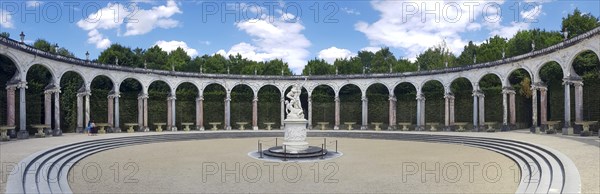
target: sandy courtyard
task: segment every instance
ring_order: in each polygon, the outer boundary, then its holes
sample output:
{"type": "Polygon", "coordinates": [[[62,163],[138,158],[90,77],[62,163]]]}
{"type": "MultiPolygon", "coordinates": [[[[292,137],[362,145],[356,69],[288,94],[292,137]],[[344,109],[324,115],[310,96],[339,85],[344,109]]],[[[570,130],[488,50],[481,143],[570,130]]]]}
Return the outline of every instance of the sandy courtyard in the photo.
{"type": "MultiPolygon", "coordinates": [[[[72,169],[69,178],[73,193],[199,193],[213,193],[217,192],[238,193],[396,193],[514,193],[518,185],[516,178],[520,176],[518,168],[514,162],[505,156],[491,151],[458,145],[401,141],[337,138],[340,150],[344,155],[338,158],[314,162],[270,162],[253,159],[246,154],[256,149],[257,138],[245,138],[241,139],[221,139],[149,144],[126,147],[98,153],[82,160],[72,169]]],[[[311,143],[316,144],[323,140],[320,138],[310,138],[311,143]]],[[[264,137],[260,140],[272,140],[264,137]]]]}

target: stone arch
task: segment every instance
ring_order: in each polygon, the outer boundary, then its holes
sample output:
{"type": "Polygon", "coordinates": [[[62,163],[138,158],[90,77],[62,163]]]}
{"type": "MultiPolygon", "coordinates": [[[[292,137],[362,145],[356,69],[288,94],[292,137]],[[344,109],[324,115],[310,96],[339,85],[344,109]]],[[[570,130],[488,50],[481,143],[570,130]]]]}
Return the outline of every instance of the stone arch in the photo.
{"type": "Polygon", "coordinates": [[[154,78],[152,79],[147,82],[148,84],[145,88],[147,93],[147,91],[153,83],[160,82],[164,82],[168,86],[170,91],[168,91],[172,94],[174,93],[176,88],[174,87],[173,86],[170,81],[162,79],[154,78]]]}
{"type": "Polygon", "coordinates": [[[450,85],[450,90],[454,97],[454,122],[463,122],[472,123],[473,119],[473,96],[472,98],[473,84],[474,82],[467,77],[461,76],[453,80],[450,85]]]}
{"type": "Polygon", "coordinates": [[[258,88],[256,92],[257,94],[257,96],[261,89],[262,89],[268,86],[272,86],[276,88],[279,93],[281,93],[281,91],[279,87],[273,84],[264,84],[259,87],[258,88]]]}
{"type": "Polygon", "coordinates": [[[56,72],[52,67],[52,66],[45,63],[37,62],[35,62],[30,64],[26,67],[25,74],[24,76],[23,74],[23,78],[27,79],[27,75],[33,66],[40,66],[46,69],[51,74],[51,78],[52,80],[56,80],[57,79],[56,72]]]}
{"type": "MultiPolygon", "coordinates": [[[[76,68],[72,68],[65,71],[59,72],[61,73],[57,75],[57,80],[59,84],[62,79],[62,77],[66,74],[70,72],[72,72],[80,76],[84,83],[85,85],[86,81],[86,76],[84,76],[85,74],[80,70],[76,68]]],[[[117,83],[115,82],[113,81],[113,83],[117,83]]]]}
{"type": "Polygon", "coordinates": [[[384,86],[388,92],[389,95],[390,88],[388,88],[388,87],[385,83],[378,80],[374,81],[373,81],[365,85],[365,92],[372,86],[378,84],[380,84],[384,86]]]}
{"type": "Polygon", "coordinates": [[[356,122],[356,124],[362,124],[362,97],[366,94],[362,93],[359,95],[356,93],[363,90],[359,86],[353,83],[345,83],[340,86],[338,93],[340,102],[340,123],[342,124],[345,122],[356,122]]]}
{"type": "MultiPolygon", "coordinates": [[[[280,99],[282,95],[282,92],[278,86],[273,84],[264,84],[258,89],[257,93],[258,101],[257,107],[258,117],[257,124],[260,129],[266,129],[266,123],[278,123],[281,121],[280,110],[281,110],[280,103],[280,99]]],[[[275,125],[271,127],[276,127],[275,125]]]]}
{"type": "Polygon", "coordinates": [[[439,82],[443,87],[445,82],[440,78],[439,77],[435,77],[429,76],[420,83],[420,88],[422,92],[423,87],[428,83],[432,81],[434,81],[439,82]]]}
{"type": "Polygon", "coordinates": [[[535,80],[531,70],[528,67],[524,66],[521,65],[521,66],[510,69],[511,70],[506,73],[506,76],[503,81],[504,81],[505,86],[510,86],[510,80],[509,80],[512,74],[517,71],[521,69],[525,71],[528,75],[532,83],[533,83],[534,79],[535,80]]]}
{"type": "Polygon", "coordinates": [[[10,52],[6,52],[4,53],[0,53],[0,55],[5,57],[11,61],[13,63],[17,70],[16,72],[18,73],[25,72],[25,70],[23,70],[23,68],[19,60],[18,61],[18,57],[14,56],[14,54],[10,52]]]}
{"type": "Polygon", "coordinates": [[[225,101],[226,96],[229,91],[225,86],[218,82],[212,82],[204,85],[203,92],[204,104],[203,108],[204,116],[204,128],[209,129],[213,127],[208,123],[213,122],[219,122],[222,124],[218,127],[221,129],[225,128],[224,116],[225,108],[225,101]],[[211,114],[205,114],[207,113],[213,113],[211,114]]]}
{"type": "Polygon", "coordinates": [[[409,81],[403,81],[396,84],[395,85],[393,92],[397,100],[396,103],[396,122],[401,122],[416,123],[417,103],[416,99],[416,95],[418,90],[414,83],[409,81]]]}
{"type": "Polygon", "coordinates": [[[373,83],[368,86],[366,90],[366,94],[368,101],[368,112],[367,117],[369,122],[380,122],[385,124],[381,127],[387,128],[390,124],[389,119],[389,98],[390,94],[389,90],[385,84],[381,83],[373,83]]]}
{"type": "Polygon", "coordinates": [[[414,87],[416,91],[419,91],[420,85],[413,81],[409,81],[403,80],[405,81],[399,81],[393,84],[394,91],[394,93],[396,89],[399,85],[404,84],[409,84],[414,87]]]}
{"type": "Polygon", "coordinates": [[[563,77],[567,77],[567,75],[566,73],[569,69],[570,68],[566,66],[561,64],[560,60],[553,59],[551,60],[545,60],[541,62],[536,66],[538,68],[535,70],[535,74],[538,79],[540,79],[537,81],[542,81],[541,78],[541,70],[548,65],[553,63],[553,62],[558,64],[561,69],[562,74],[563,72],[563,77]]]}
{"type": "Polygon", "coordinates": [[[199,89],[194,83],[187,81],[180,81],[176,86],[174,90],[176,95],[175,107],[176,113],[177,111],[175,122],[176,120],[175,126],[176,125],[178,129],[183,129],[186,128],[180,124],[183,123],[196,123],[196,117],[199,113],[196,108],[197,104],[196,100],[199,93],[199,89]],[[184,114],[178,114],[180,113],[186,113],[184,114]]]}

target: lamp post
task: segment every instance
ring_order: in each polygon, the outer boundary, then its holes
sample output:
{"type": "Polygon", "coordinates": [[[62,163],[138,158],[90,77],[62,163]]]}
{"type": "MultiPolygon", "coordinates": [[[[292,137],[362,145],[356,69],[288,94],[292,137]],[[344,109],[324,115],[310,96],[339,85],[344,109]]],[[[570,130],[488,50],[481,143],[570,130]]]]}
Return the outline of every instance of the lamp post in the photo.
{"type": "Polygon", "coordinates": [[[24,41],[25,35],[23,31],[22,31],[19,36],[20,36],[20,43],[24,43],[24,41]]]}
{"type": "Polygon", "coordinates": [[[535,51],[535,40],[532,40],[531,48],[532,46],[532,52],[535,51]]]}
{"type": "Polygon", "coordinates": [[[57,43],[55,43],[54,48],[54,53],[58,54],[58,49],[59,47],[57,43]]]}
{"type": "Polygon", "coordinates": [[[90,55],[88,51],[87,50],[85,54],[86,58],[86,61],[89,61],[89,55],[90,55]]]}

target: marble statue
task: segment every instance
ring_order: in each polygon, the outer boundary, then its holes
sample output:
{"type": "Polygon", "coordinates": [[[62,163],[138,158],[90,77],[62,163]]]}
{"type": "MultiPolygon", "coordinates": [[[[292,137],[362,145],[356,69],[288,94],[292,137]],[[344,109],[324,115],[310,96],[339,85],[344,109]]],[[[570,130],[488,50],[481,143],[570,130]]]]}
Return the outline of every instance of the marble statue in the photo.
{"type": "Polygon", "coordinates": [[[290,99],[285,102],[286,104],[286,111],[287,115],[286,119],[304,119],[304,116],[300,101],[301,88],[303,87],[299,86],[301,85],[295,84],[290,91],[286,95],[286,97],[290,99]]]}

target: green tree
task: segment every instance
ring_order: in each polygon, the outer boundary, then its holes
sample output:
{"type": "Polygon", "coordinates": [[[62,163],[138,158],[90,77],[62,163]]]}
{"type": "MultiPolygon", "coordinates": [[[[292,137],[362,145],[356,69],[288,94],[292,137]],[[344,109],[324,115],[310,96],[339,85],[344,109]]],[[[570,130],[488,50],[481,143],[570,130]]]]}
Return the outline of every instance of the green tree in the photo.
{"type": "Polygon", "coordinates": [[[143,54],[143,59],[146,63],[147,64],[147,68],[152,69],[166,70],[170,70],[170,66],[168,64],[168,54],[167,52],[162,50],[159,46],[156,45],[146,50],[143,54]]]}
{"type": "MultiPolygon", "coordinates": [[[[352,57],[349,59],[338,59],[334,62],[334,66],[338,68],[338,74],[361,74],[363,70],[363,66],[362,59],[358,57],[352,57]]],[[[334,72],[335,74],[335,70],[334,68],[334,72]]]]}
{"type": "Polygon", "coordinates": [[[6,32],[1,32],[0,35],[0,37],[6,38],[10,38],[10,33],[6,32]]]}
{"type": "MultiPolygon", "coordinates": [[[[366,68],[366,73],[369,73],[370,71],[371,63],[375,55],[373,52],[369,51],[359,51],[357,56],[360,60],[362,65],[362,67],[366,68]]],[[[362,70],[361,68],[361,72],[362,74],[362,70]]]]}
{"type": "Polygon", "coordinates": [[[321,59],[315,59],[317,58],[310,60],[303,70],[302,75],[326,75],[335,74],[335,67],[332,65],[328,64],[325,60],[321,59]]]}
{"type": "Polygon", "coordinates": [[[53,45],[49,42],[44,39],[38,39],[34,42],[33,47],[35,48],[43,51],[50,52],[54,52],[54,45],[53,45]]]}
{"type": "Polygon", "coordinates": [[[444,68],[447,62],[449,67],[453,66],[454,62],[456,58],[449,50],[446,45],[445,41],[440,44],[431,48],[427,49],[424,53],[419,54],[417,57],[416,63],[421,70],[426,70],[439,69],[444,68]]]}
{"type": "Polygon", "coordinates": [[[371,61],[370,69],[370,73],[388,73],[390,72],[390,68],[392,68],[396,62],[396,60],[395,56],[391,52],[388,47],[384,47],[375,53],[371,61]]]}
{"type": "Polygon", "coordinates": [[[476,45],[471,41],[469,41],[469,42],[464,48],[460,55],[458,56],[456,64],[459,66],[464,66],[473,64],[474,55],[476,54],[479,47],[476,45]]]}
{"type": "Polygon", "coordinates": [[[122,66],[135,67],[143,67],[143,64],[135,64],[135,55],[131,49],[132,48],[121,46],[123,45],[117,44],[112,44],[110,47],[100,53],[100,57],[99,55],[98,60],[100,63],[109,64],[117,64],[117,59],[118,61],[118,65],[122,66]]]}
{"type": "Polygon", "coordinates": [[[584,33],[597,27],[600,26],[599,18],[593,16],[591,13],[582,14],[579,9],[575,9],[572,14],[568,14],[566,18],[563,18],[562,23],[562,29],[568,31],[568,37],[571,38],[584,33]]]}
{"type": "Polygon", "coordinates": [[[183,69],[185,65],[191,61],[191,57],[187,55],[187,53],[180,47],[177,48],[169,53],[168,62],[169,66],[175,67],[174,68],[174,70],[177,71],[183,69]]]}

